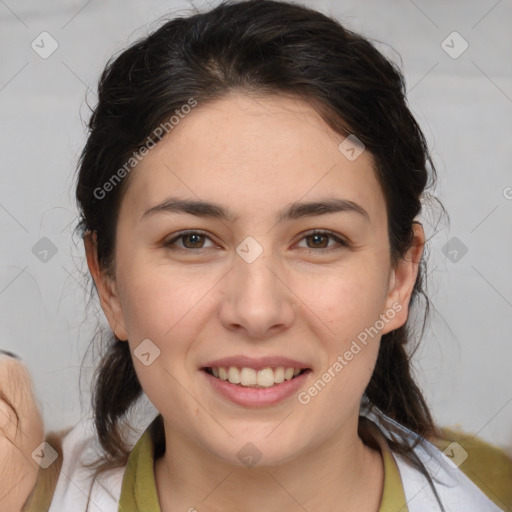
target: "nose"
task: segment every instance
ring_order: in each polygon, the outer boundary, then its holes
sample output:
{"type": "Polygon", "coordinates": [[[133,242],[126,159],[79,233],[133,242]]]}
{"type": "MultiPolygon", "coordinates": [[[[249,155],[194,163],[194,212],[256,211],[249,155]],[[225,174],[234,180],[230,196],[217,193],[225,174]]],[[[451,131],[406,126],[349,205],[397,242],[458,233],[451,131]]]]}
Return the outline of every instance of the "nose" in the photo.
{"type": "Polygon", "coordinates": [[[287,278],[285,269],[270,258],[264,253],[255,260],[249,263],[242,258],[236,257],[233,269],[229,272],[223,285],[224,291],[219,313],[220,320],[226,329],[236,331],[248,338],[255,339],[263,339],[274,335],[290,327],[294,320],[297,300],[291,289],[286,285],[287,278]]]}

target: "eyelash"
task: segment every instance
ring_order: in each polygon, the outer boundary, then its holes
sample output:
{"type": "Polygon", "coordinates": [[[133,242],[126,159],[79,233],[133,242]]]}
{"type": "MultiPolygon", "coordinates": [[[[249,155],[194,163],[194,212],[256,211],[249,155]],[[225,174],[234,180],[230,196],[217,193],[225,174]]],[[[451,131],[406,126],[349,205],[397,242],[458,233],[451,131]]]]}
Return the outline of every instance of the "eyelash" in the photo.
{"type": "MultiPolygon", "coordinates": [[[[211,240],[207,234],[201,231],[196,230],[194,231],[189,231],[183,232],[168,241],[164,242],[164,247],[174,251],[189,252],[193,251],[197,253],[209,248],[197,248],[195,249],[178,247],[174,246],[175,242],[187,236],[194,235],[199,235],[211,240]]],[[[335,240],[339,244],[338,248],[343,247],[349,247],[348,243],[330,231],[326,230],[314,230],[304,233],[300,241],[314,235],[322,235],[327,236],[335,240]]],[[[333,250],[333,246],[329,248],[321,248],[317,249],[313,248],[305,248],[311,252],[328,252],[333,250]]]]}

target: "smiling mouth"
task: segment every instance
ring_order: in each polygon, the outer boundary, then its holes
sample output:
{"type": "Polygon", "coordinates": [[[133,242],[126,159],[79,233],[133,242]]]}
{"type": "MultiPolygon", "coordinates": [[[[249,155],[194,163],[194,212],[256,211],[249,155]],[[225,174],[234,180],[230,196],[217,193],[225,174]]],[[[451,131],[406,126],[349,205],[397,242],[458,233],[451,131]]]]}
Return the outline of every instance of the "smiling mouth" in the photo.
{"type": "Polygon", "coordinates": [[[308,368],[304,369],[289,367],[279,367],[273,368],[269,367],[258,370],[246,367],[241,368],[233,367],[206,367],[201,369],[217,379],[226,381],[234,385],[251,388],[266,388],[273,387],[296,378],[303,374],[312,371],[308,368]]]}

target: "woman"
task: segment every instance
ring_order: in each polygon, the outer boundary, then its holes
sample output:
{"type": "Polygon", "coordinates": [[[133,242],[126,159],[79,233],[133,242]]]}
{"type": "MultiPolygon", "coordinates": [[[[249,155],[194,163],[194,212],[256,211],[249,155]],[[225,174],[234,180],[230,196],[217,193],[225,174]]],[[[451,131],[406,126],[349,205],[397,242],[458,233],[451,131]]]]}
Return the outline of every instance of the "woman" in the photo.
{"type": "Polygon", "coordinates": [[[402,75],[369,42],[316,11],[287,3],[264,0],[222,4],[206,13],[170,21],[111,61],[99,81],[99,102],[92,115],[88,140],[80,159],[76,193],[87,260],[101,304],[113,334],[99,366],[94,391],[94,427],[81,423],[63,436],[62,457],[53,438],[57,457],[40,476],[24,510],[178,511],[189,510],[425,511],[430,510],[499,511],[512,506],[509,487],[512,464],[498,449],[437,427],[410,370],[408,351],[413,342],[408,319],[411,307],[423,293],[425,233],[418,219],[424,192],[435,174],[422,133],[406,105],[402,75]],[[143,391],[159,413],[135,444],[130,442],[127,417],[143,391]],[[499,471],[491,476],[484,459],[499,471]]]}

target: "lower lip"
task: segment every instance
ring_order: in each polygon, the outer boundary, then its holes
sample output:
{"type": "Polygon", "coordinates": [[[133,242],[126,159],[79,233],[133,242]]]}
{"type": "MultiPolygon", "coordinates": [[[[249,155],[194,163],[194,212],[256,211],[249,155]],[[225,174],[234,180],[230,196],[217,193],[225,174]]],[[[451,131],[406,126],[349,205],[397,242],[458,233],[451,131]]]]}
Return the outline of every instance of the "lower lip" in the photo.
{"type": "Polygon", "coordinates": [[[217,378],[203,370],[201,371],[207,378],[214,390],[235,403],[243,406],[262,407],[276,404],[296,393],[304,383],[311,370],[308,370],[288,381],[283,382],[267,388],[261,388],[243,387],[217,378]]]}

